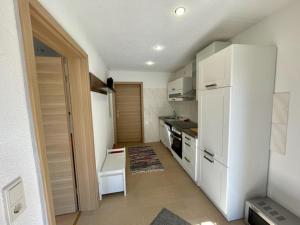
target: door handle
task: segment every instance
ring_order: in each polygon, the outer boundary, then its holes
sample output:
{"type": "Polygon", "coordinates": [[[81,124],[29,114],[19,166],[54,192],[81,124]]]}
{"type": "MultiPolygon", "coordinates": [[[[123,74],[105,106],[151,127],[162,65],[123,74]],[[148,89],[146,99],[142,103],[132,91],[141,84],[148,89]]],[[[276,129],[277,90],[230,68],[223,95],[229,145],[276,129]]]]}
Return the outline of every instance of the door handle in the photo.
{"type": "Polygon", "coordinates": [[[214,163],[214,161],[205,156],[204,157],[205,159],[211,163],[214,163]]]}
{"type": "Polygon", "coordinates": [[[214,157],[214,154],[207,151],[207,149],[204,149],[204,152],[212,157],[214,157]]]}
{"type": "Polygon", "coordinates": [[[213,88],[217,87],[217,84],[208,84],[210,85],[205,85],[206,88],[213,88]]]}
{"type": "Polygon", "coordinates": [[[184,157],[185,160],[189,163],[190,163],[190,160],[188,158],[184,157]]]}
{"type": "Polygon", "coordinates": [[[191,145],[185,142],[184,141],[185,145],[186,145],[190,147],[191,147],[191,145]]]}

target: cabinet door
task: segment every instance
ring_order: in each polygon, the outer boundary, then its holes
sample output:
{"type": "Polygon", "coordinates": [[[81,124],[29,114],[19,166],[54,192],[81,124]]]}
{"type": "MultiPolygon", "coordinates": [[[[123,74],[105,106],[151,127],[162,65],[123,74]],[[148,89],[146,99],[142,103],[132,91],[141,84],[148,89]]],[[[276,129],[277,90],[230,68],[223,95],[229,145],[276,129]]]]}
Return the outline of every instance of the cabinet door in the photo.
{"type": "Polygon", "coordinates": [[[164,123],[161,119],[159,123],[159,132],[160,140],[164,145],[164,123]]]}
{"type": "Polygon", "coordinates": [[[231,48],[229,47],[225,49],[200,62],[198,65],[198,69],[199,75],[200,80],[197,82],[200,82],[200,90],[204,90],[208,89],[213,88],[227,87],[231,85],[231,48]]]}
{"type": "Polygon", "coordinates": [[[180,79],[176,79],[174,82],[174,86],[175,90],[176,93],[181,92],[182,92],[183,84],[184,79],[182,78],[178,78],[180,79]]]}
{"type": "Polygon", "coordinates": [[[228,150],[228,128],[229,118],[230,96],[230,92],[231,88],[221,88],[217,89],[202,91],[200,91],[199,98],[199,115],[200,135],[200,139],[199,144],[201,151],[205,151],[213,156],[217,160],[227,166],[228,150]]]}
{"type": "Polygon", "coordinates": [[[227,196],[227,168],[212,158],[208,156],[204,155],[201,155],[201,187],[202,189],[214,204],[226,214],[227,212],[226,206],[227,196]]]}
{"type": "Polygon", "coordinates": [[[172,81],[168,83],[168,92],[169,94],[175,91],[175,83],[176,82],[172,81]]]}
{"type": "Polygon", "coordinates": [[[168,149],[171,149],[171,142],[170,131],[170,127],[168,125],[164,124],[164,132],[165,144],[168,149]]]}

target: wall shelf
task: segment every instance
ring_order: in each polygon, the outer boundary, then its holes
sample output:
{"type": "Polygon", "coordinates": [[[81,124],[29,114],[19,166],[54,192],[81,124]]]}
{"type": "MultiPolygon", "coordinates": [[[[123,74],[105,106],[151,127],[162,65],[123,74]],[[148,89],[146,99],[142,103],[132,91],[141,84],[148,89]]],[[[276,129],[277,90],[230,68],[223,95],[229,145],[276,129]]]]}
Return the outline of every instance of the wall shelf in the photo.
{"type": "Polygon", "coordinates": [[[115,90],[114,89],[107,86],[107,84],[102,81],[92,73],[91,72],[89,73],[90,79],[90,83],[91,91],[96,92],[107,95],[108,93],[115,92],[115,90]]]}

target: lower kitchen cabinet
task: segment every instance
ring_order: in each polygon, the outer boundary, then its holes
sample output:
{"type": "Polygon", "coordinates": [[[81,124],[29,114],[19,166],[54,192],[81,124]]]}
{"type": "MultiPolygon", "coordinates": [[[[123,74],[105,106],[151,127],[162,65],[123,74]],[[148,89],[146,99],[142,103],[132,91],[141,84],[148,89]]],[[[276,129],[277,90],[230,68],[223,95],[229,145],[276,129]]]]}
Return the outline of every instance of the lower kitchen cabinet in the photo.
{"type": "Polygon", "coordinates": [[[182,135],[182,165],[185,170],[191,177],[195,182],[197,178],[197,157],[198,159],[197,152],[197,139],[183,132],[182,135]]]}
{"type": "Polygon", "coordinates": [[[167,126],[163,120],[159,120],[159,130],[160,140],[165,146],[166,147],[169,149],[171,149],[171,144],[170,131],[168,125],[167,126]]]}
{"type": "Polygon", "coordinates": [[[200,154],[200,158],[200,173],[201,173],[199,177],[200,178],[200,182],[199,183],[201,188],[205,193],[214,203],[226,216],[227,213],[227,208],[226,204],[227,192],[226,194],[227,186],[227,170],[229,169],[222,164],[207,155],[200,154]]]}
{"type": "Polygon", "coordinates": [[[160,140],[163,144],[164,142],[164,121],[163,120],[159,120],[159,132],[160,140]]]}

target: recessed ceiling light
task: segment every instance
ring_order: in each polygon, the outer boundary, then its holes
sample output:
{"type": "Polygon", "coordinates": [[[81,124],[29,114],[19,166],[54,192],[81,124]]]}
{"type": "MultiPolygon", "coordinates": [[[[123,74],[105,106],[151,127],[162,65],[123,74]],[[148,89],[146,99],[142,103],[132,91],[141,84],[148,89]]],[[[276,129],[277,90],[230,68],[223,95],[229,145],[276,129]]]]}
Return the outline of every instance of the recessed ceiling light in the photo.
{"type": "Polygon", "coordinates": [[[157,51],[161,51],[164,50],[165,47],[161,45],[157,45],[153,46],[153,49],[157,51]]]}
{"type": "Polygon", "coordinates": [[[144,63],[147,64],[145,65],[151,66],[155,64],[156,63],[152,61],[148,61],[144,63]]]}
{"type": "Polygon", "coordinates": [[[185,10],[186,11],[184,7],[179,7],[175,9],[175,13],[177,16],[181,16],[185,14],[185,10]]]}

